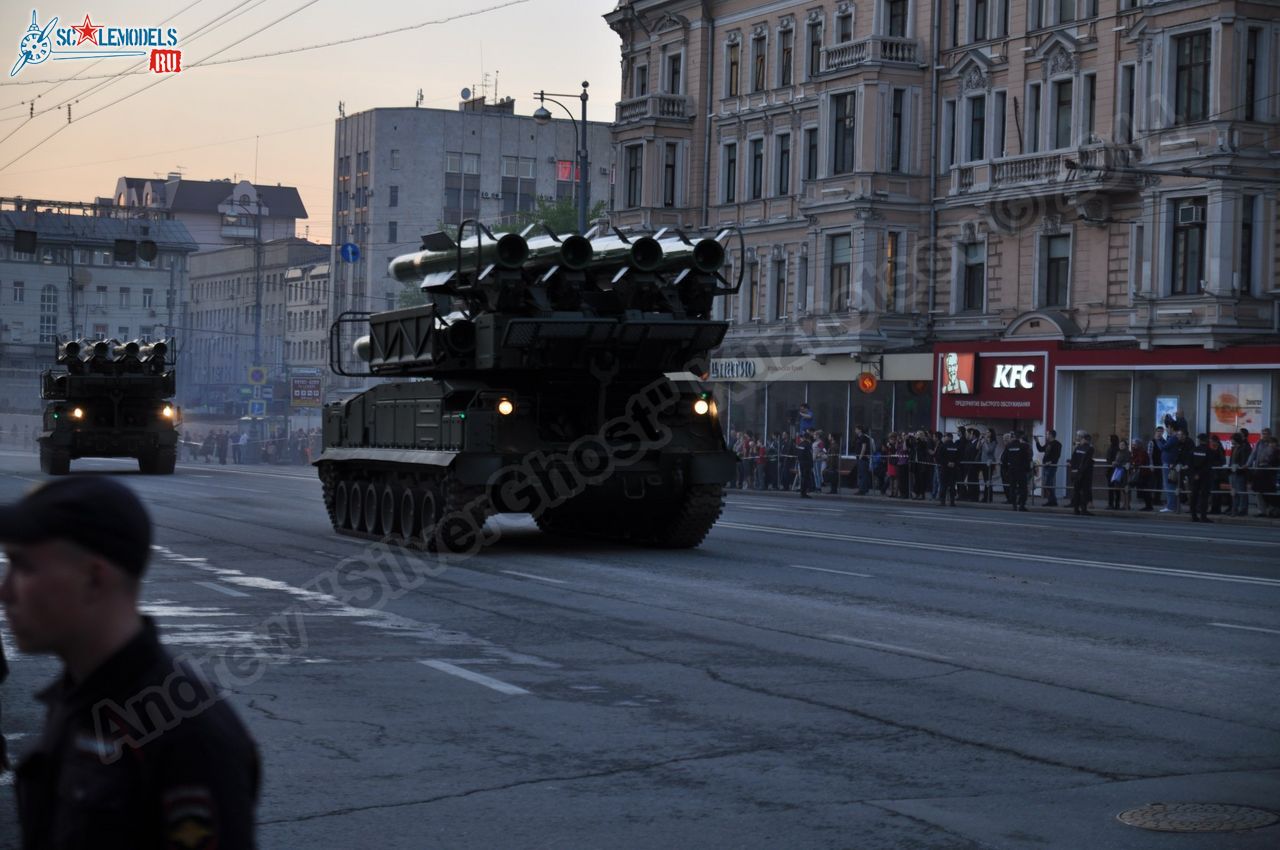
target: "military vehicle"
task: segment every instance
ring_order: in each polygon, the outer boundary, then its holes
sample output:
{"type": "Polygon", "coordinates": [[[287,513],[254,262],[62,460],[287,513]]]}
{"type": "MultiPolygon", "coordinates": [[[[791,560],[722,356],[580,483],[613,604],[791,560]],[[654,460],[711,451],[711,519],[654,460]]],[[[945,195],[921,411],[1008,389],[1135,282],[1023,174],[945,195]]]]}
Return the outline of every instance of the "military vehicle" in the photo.
{"type": "Polygon", "coordinates": [[[735,457],[725,444],[715,402],[695,376],[706,372],[705,357],[724,338],[728,324],[710,319],[714,297],[738,290],[722,276],[728,232],[696,240],[674,230],[642,235],[592,231],[584,235],[494,233],[470,221],[457,232],[427,234],[419,251],[392,259],[389,273],[401,282],[421,285],[427,304],[377,313],[344,313],[330,326],[330,366],[335,373],[391,379],[323,410],[323,451],[316,462],[332,527],[342,534],[407,542],[427,549],[467,550],[465,526],[480,527],[492,513],[530,513],[544,532],[572,536],[592,536],[670,548],[697,547],[722,512],[724,482],[732,477],[735,457]]]}
{"type": "Polygon", "coordinates": [[[173,349],[173,340],[147,342],[139,339],[122,343],[114,339],[80,339],[55,343],[57,368],[45,370],[41,376],[41,397],[49,402],[43,411],[43,430],[38,439],[42,472],[54,475],[68,474],[71,460],[86,457],[130,457],[137,458],[141,472],[149,474],[172,474],[175,468],[179,413],[171,400],[175,394],[175,374],[168,356],[173,349]]]}

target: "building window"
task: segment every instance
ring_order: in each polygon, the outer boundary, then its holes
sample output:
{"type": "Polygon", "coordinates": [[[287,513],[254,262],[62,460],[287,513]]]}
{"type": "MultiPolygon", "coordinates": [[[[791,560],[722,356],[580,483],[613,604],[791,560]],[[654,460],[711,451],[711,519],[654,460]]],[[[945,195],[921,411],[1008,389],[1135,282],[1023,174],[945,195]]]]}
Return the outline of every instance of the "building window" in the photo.
{"type": "Polygon", "coordinates": [[[130,305],[130,288],[126,287],[122,287],[119,292],[120,297],[119,300],[119,306],[123,308],[128,308],[130,305]]]}
{"type": "Polygon", "coordinates": [[[14,281],[12,285],[12,299],[13,303],[25,303],[25,283],[22,281],[14,281]]]}
{"type": "Polygon", "coordinates": [[[98,286],[96,289],[96,300],[95,305],[98,307],[106,307],[107,305],[108,288],[105,286],[98,286]]]}
{"type": "Polygon", "coordinates": [[[726,95],[730,97],[736,97],[739,93],[740,59],[740,45],[736,42],[728,45],[727,52],[726,95]]]}
{"type": "Polygon", "coordinates": [[[1171,292],[1175,295],[1197,294],[1203,291],[1203,284],[1205,260],[1205,214],[1208,200],[1203,197],[1178,200],[1172,203],[1173,215],[1172,275],[1171,292]]]}
{"type": "Polygon", "coordinates": [[[1082,134],[1084,143],[1092,142],[1095,131],[1096,111],[1097,75],[1091,72],[1083,77],[1084,87],[1083,122],[1082,134]]]}
{"type": "Polygon", "coordinates": [[[478,153],[464,153],[462,158],[463,170],[463,174],[479,174],[479,170],[480,158],[478,153]]]}
{"type": "Polygon", "coordinates": [[[665,207],[674,207],[676,203],[677,171],[678,153],[679,149],[676,143],[666,143],[665,148],[663,190],[663,203],[665,207]]]}
{"type": "Polygon", "coordinates": [[[956,152],[956,139],[957,135],[956,120],[957,104],[955,100],[946,100],[943,104],[943,144],[942,151],[944,159],[943,168],[949,168],[957,162],[956,152]]]}
{"type": "Polygon", "coordinates": [[[832,137],[833,143],[832,174],[852,173],[855,167],[856,124],[855,113],[855,92],[832,96],[832,137]]]}
{"type": "Polygon", "coordinates": [[[851,235],[846,233],[830,236],[828,243],[830,262],[829,285],[829,303],[831,312],[839,312],[848,310],[850,306],[852,261],[852,250],[851,235]]]}
{"type": "Polygon", "coordinates": [[[389,207],[398,207],[398,186],[394,185],[388,186],[389,207]]]}
{"type": "Polygon", "coordinates": [[[1134,137],[1135,123],[1134,107],[1135,103],[1135,89],[1136,67],[1131,64],[1120,66],[1120,72],[1119,113],[1116,118],[1118,140],[1124,143],[1132,142],[1134,137]]]}
{"type": "Polygon", "coordinates": [[[1028,87],[1027,108],[1027,153],[1035,153],[1040,151],[1041,95],[1041,84],[1033,83],[1028,87]]]}
{"type": "Polygon", "coordinates": [[[1065,307],[1068,300],[1071,240],[1069,235],[1056,235],[1044,238],[1045,264],[1044,278],[1045,282],[1044,297],[1044,307],[1065,307]]]}
{"type": "Polygon", "coordinates": [[[753,261],[748,264],[747,299],[747,317],[751,322],[760,318],[759,311],[759,280],[761,264],[757,261],[753,261]]]}
{"type": "Polygon", "coordinates": [[[678,94],[682,93],[681,67],[682,63],[682,54],[675,53],[668,56],[666,61],[667,73],[667,85],[666,92],[670,94],[678,94]]]}
{"type": "Polygon", "coordinates": [[[887,233],[884,290],[884,312],[902,312],[905,295],[905,264],[902,249],[905,238],[901,232],[891,231],[887,233]]]}
{"type": "Polygon", "coordinates": [[[1071,138],[1073,83],[1069,79],[1053,83],[1054,97],[1054,120],[1052,134],[1052,148],[1057,149],[1070,147],[1072,143],[1071,138]]]}
{"type": "Polygon", "coordinates": [[[819,147],[818,142],[818,128],[813,127],[804,129],[805,143],[805,180],[816,180],[818,176],[819,147]]]}
{"type": "Polygon", "coordinates": [[[750,198],[754,201],[763,197],[764,158],[764,144],[763,139],[755,139],[750,141],[750,198]]]}
{"type": "Polygon", "coordinates": [[[1261,71],[1258,56],[1262,30],[1255,28],[1249,28],[1246,37],[1246,59],[1244,103],[1244,120],[1251,121],[1256,120],[1256,106],[1258,87],[1258,78],[1261,71]]]}
{"type": "Polygon", "coordinates": [[[637,98],[647,96],[648,92],[648,71],[647,64],[642,64],[635,67],[633,82],[633,96],[637,98]]]}
{"type": "Polygon", "coordinates": [[[777,173],[776,194],[780,196],[787,195],[790,191],[791,145],[791,134],[781,134],[776,139],[777,158],[776,169],[777,173]]]}
{"type": "Polygon", "coordinates": [[[395,244],[398,240],[398,224],[395,220],[388,222],[388,243],[395,244]]]}
{"type": "Polygon", "coordinates": [[[643,147],[639,145],[633,145],[625,148],[625,165],[626,169],[625,202],[627,207],[639,207],[642,202],[642,167],[643,147]]]}
{"type": "Polygon", "coordinates": [[[784,259],[778,259],[773,262],[773,312],[772,319],[781,320],[786,318],[786,307],[787,301],[785,263],[784,259]]]}
{"type": "Polygon", "coordinates": [[[960,310],[982,312],[985,308],[985,277],[986,273],[985,252],[985,244],[981,242],[965,243],[962,248],[963,258],[962,297],[960,310]]]}
{"type": "Polygon", "coordinates": [[[988,11],[987,0],[973,0],[971,11],[973,17],[972,22],[972,40],[976,42],[987,40],[987,21],[988,11]]]}
{"type": "Polygon", "coordinates": [[[889,163],[889,171],[895,173],[903,172],[903,156],[906,89],[893,89],[892,95],[889,163]]]}
{"type": "Polygon", "coordinates": [[[1258,196],[1254,195],[1244,195],[1242,199],[1241,222],[1239,292],[1248,293],[1253,290],[1254,247],[1254,228],[1255,212],[1258,196]]]}
{"type": "Polygon", "coordinates": [[[142,289],[142,309],[154,309],[154,289],[142,289]]]}
{"type": "Polygon", "coordinates": [[[397,149],[390,149],[390,168],[393,170],[399,170],[401,165],[400,160],[400,151],[397,149]]]}
{"type": "Polygon", "coordinates": [[[779,32],[778,81],[779,86],[791,86],[793,81],[794,30],[784,29],[779,32]]]}
{"type": "Polygon", "coordinates": [[[1175,124],[1206,120],[1209,110],[1210,32],[1204,31],[1174,38],[1176,68],[1175,91],[1175,124]]]}
{"type": "Polygon", "coordinates": [[[967,161],[977,161],[985,158],[985,144],[986,124],[985,111],[986,99],[984,95],[968,99],[969,111],[969,133],[967,161]]]}
{"type": "Polygon", "coordinates": [[[39,342],[56,342],[57,331],[58,291],[54,285],[45,285],[41,291],[39,342]]]}
{"type": "Polygon", "coordinates": [[[1006,156],[1006,144],[1005,140],[1007,108],[1007,95],[1005,91],[997,91],[995,95],[995,120],[992,155],[994,159],[1006,156]]]}
{"type": "Polygon", "coordinates": [[[752,92],[758,92],[766,89],[766,38],[762,35],[752,38],[752,60],[753,64],[752,77],[752,92]]]}
{"type": "Polygon", "coordinates": [[[724,203],[736,203],[737,159],[737,143],[731,143],[724,146],[724,176],[722,194],[724,203]]]}
{"type": "Polygon", "coordinates": [[[798,311],[805,311],[807,304],[807,293],[809,274],[809,263],[807,255],[801,255],[799,262],[799,267],[796,282],[796,305],[798,311]]]}
{"type": "Polygon", "coordinates": [[[821,58],[823,27],[821,22],[810,22],[807,27],[807,78],[811,80],[816,78],[821,72],[821,58]]]}
{"type": "Polygon", "coordinates": [[[960,16],[961,0],[952,0],[951,5],[951,48],[959,47],[960,25],[960,16]]]}
{"type": "Polygon", "coordinates": [[[853,40],[853,14],[851,10],[842,14],[837,15],[836,19],[837,33],[837,43],[847,43],[853,40]]]}
{"type": "Polygon", "coordinates": [[[906,37],[907,22],[908,0],[887,0],[887,20],[888,24],[887,33],[890,37],[906,37]]]}

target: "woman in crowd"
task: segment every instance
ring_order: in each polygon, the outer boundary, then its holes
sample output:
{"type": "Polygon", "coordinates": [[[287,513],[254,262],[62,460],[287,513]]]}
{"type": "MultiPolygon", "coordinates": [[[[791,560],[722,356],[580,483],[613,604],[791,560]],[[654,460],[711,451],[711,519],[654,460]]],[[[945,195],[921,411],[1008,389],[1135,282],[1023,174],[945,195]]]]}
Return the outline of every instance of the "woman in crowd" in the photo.
{"type": "Polygon", "coordinates": [[[1130,454],[1129,481],[1131,489],[1135,491],[1144,504],[1140,511],[1149,512],[1153,510],[1151,484],[1153,476],[1150,467],[1151,461],[1143,440],[1139,437],[1134,439],[1130,446],[1130,454]]]}
{"type": "Polygon", "coordinates": [[[1247,434],[1243,432],[1237,432],[1232,438],[1232,449],[1229,462],[1231,470],[1230,479],[1232,494],[1232,502],[1230,515],[1240,517],[1248,516],[1249,502],[1247,474],[1245,470],[1253,450],[1249,442],[1247,434]]]}
{"type": "Polygon", "coordinates": [[[983,482],[981,486],[979,501],[988,503],[992,502],[993,492],[993,478],[997,460],[996,456],[998,441],[994,428],[988,428],[986,432],[980,439],[978,443],[978,472],[983,482]]]}
{"type": "Polygon", "coordinates": [[[1131,459],[1131,454],[1128,441],[1120,439],[1116,435],[1112,435],[1115,444],[1107,450],[1110,460],[1109,470],[1108,505],[1109,510],[1129,509],[1127,481],[1131,459]]]}

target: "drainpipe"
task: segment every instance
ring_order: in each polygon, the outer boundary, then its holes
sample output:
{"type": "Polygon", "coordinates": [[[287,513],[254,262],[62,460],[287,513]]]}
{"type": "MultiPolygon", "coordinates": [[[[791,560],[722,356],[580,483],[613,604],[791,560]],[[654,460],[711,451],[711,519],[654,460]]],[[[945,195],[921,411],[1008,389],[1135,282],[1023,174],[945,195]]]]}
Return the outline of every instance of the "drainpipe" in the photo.
{"type": "Polygon", "coordinates": [[[703,184],[702,217],[702,227],[707,228],[709,224],[710,168],[712,125],[715,72],[714,48],[715,42],[715,20],[713,12],[713,0],[702,0],[702,12],[707,31],[707,42],[703,61],[708,70],[706,76],[707,83],[705,100],[706,112],[704,131],[703,184]]]}
{"type": "Polygon", "coordinates": [[[930,54],[931,82],[931,107],[933,128],[930,136],[929,215],[929,230],[930,246],[927,321],[931,324],[937,300],[936,265],[938,227],[936,205],[938,174],[937,164],[940,145],[941,126],[940,122],[939,79],[938,67],[940,58],[940,8],[941,0],[932,0],[932,42],[930,54]]]}

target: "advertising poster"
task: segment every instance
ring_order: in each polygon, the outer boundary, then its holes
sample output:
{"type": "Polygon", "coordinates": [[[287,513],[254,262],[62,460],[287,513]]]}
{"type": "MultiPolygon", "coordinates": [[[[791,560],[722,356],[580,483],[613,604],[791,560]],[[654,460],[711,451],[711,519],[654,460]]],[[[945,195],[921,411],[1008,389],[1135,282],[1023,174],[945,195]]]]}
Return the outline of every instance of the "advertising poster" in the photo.
{"type": "Polygon", "coordinates": [[[1179,408],[1180,396],[1158,396],[1156,399],[1155,422],[1158,425],[1163,425],[1166,415],[1173,417],[1179,408]]]}
{"type": "Polygon", "coordinates": [[[975,385],[974,365],[975,355],[971,353],[948,352],[941,355],[941,393],[951,395],[968,395],[972,393],[975,385]]]}
{"type": "Polygon", "coordinates": [[[1262,383],[1242,383],[1216,384],[1209,385],[1209,432],[1219,437],[1227,445],[1232,435],[1240,428],[1248,429],[1251,442],[1255,442],[1266,421],[1263,408],[1264,389],[1262,383]]]}

